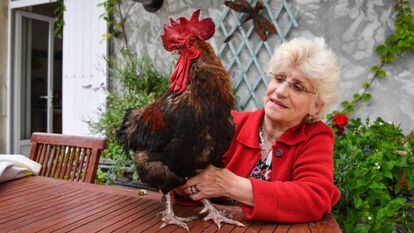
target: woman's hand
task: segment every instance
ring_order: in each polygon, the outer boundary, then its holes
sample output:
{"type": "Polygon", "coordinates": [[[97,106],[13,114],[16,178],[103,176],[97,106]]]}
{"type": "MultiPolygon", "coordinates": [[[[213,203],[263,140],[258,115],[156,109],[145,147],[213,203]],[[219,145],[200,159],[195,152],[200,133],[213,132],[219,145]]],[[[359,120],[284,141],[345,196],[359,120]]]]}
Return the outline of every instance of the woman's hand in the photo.
{"type": "Polygon", "coordinates": [[[186,194],[190,196],[193,200],[199,200],[214,197],[227,196],[228,194],[226,187],[226,179],[229,179],[231,177],[229,173],[232,173],[224,168],[225,169],[218,168],[210,164],[206,169],[202,170],[195,176],[187,180],[187,182],[182,186],[178,189],[183,189],[186,194]],[[191,186],[195,186],[199,192],[194,195],[191,189],[191,186]]]}
{"type": "Polygon", "coordinates": [[[218,168],[210,164],[205,170],[201,170],[197,175],[187,180],[187,182],[182,186],[177,189],[184,190],[185,193],[190,196],[192,200],[196,201],[209,198],[225,196],[236,200],[242,203],[252,206],[253,204],[253,192],[251,182],[246,178],[240,177],[236,175],[229,170],[225,168],[218,168]],[[198,191],[197,193],[193,193],[192,186],[194,186],[198,191]]]}

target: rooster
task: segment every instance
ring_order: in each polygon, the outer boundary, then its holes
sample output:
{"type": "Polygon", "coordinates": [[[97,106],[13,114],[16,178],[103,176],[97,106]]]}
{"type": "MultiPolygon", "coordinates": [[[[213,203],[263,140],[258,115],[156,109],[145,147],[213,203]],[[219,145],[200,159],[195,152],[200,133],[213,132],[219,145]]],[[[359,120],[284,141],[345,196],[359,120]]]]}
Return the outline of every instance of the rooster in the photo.
{"type": "MultiPolygon", "coordinates": [[[[211,164],[217,167],[225,167],[221,157],[226,151],[230,144],[234,134],[234,127],[230,111],[234,106],[234,99],[231,88],[229,75],[216,55],[211,45],[206,41],[214,35],[215,26],[211,18],[199,19],[200,10],[196,10],[189,19],[181,17],[176,20],[170,19],[170,25],[163,25],[164,33],[161,37],[164,49],[180,56],[171,75],[169,88],[163,96],[145,108],[141,109],[131,109],[127,111],[117,133],[117,140],[123,145],[125,150],[133,150],[135,154],[135,164],[141,181],[152,187],[162,191],[166,204],[166,208],[162,213],[162,228],[169,224],[174,224],[184,228],[188,231],[187,221],[191,221],[192,218],[175,217],[171,204],[169,192],[185,183],[187,178],[194,176],[199,169],[204,169],[211,164]]],[[[212,219],[220,229],[222,223],[234,224],[238,226],[244,226],[227,216],[221,211],[216,208],[206,199],[202,201],[204,208],[202,212],[210,212],[203,220],[212,219]]]]}

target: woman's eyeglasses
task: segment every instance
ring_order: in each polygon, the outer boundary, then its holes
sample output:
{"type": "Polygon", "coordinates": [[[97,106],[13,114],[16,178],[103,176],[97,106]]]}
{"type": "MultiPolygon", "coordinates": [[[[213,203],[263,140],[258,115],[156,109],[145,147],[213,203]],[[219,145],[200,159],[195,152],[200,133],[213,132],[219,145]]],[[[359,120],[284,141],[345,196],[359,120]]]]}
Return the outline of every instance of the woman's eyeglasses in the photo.
{"type": "Polygon", "coordinates": [[[279,87],[286,83],[288,83],[289,87],[289,89],[293,91],[293,93],[300,95],[300,94],[305,93],[318,94],[315,92],[307,90],[305,86],[301,83],[296,81],[291,82],[287,80],[286,76],[281,74],[276,74],[278,75],[274,75],[274,78],[279,87]]]}

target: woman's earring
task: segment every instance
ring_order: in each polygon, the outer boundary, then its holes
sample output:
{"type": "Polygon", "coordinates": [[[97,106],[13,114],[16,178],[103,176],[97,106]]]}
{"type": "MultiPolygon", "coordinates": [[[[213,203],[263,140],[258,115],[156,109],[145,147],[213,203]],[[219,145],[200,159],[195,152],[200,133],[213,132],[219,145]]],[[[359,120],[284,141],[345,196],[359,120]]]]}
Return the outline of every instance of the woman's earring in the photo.
{"type": "Polygon", "coordinates": [[[309,114],[307,114],[305,118],[306,122],[310,124],[314,123],[315,122],[315,118],[309,114]]]}

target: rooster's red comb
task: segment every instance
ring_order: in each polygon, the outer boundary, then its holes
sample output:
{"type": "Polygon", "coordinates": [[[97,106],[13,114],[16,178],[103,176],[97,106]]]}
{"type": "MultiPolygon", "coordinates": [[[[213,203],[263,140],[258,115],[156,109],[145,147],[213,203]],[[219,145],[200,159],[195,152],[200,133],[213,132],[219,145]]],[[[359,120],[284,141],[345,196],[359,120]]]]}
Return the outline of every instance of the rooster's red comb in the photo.
{"type": "Polygon", "coordinates": [[[176,20],[170,19],[170,25],[163,25],[164,32],[161,36],[164,48],[168,51],[172,51],[178,49],[183,49],[191,47],[195,41],[193,40],[200,40],[202,41],[207,40],[213,36],[215,32],[215,26],[211,18],[205,18],[199,21],[200,9],[199,9],[194,12],[189,20],[184,17],[180,17],[176,20]]]}

